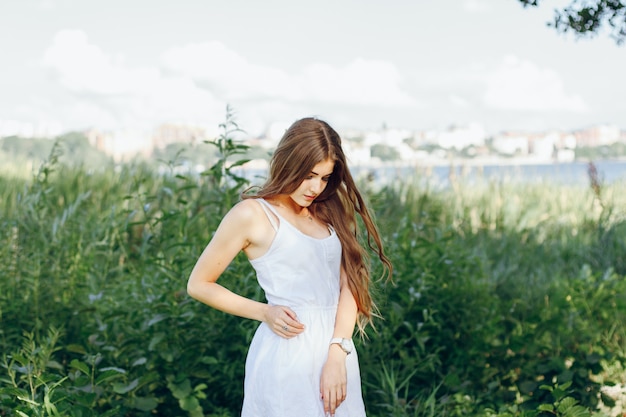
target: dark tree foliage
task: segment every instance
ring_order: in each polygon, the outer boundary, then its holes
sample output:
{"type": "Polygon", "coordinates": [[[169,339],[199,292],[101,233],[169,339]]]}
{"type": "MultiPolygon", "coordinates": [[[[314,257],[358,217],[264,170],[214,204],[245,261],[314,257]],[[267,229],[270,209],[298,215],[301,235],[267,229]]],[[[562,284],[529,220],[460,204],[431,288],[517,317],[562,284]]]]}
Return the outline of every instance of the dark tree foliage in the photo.
{"type": "MultiPolygon", "coordinates": [[[[570,4],[562,9],[556,9],[554,13],[554,20],[548,23],[548,25],[563,33],[574,32],[577,37],[592,37],[598,33],[608,25],[608,29],[611,37],[615,40],[618,45],[622,45],[626,39],[626,1],[622,0],[572,0],[570,4]]],[[[519,0],[525,7],[530,6],[538,6],[541,0],[519,0]]]]}

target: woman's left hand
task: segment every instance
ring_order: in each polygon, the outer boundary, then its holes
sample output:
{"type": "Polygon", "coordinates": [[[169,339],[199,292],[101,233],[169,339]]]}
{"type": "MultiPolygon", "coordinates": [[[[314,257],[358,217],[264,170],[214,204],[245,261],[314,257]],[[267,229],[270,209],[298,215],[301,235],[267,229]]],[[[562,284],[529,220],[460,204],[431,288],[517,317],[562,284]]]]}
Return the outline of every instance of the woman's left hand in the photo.
{"type": "Polygon", "coordinates": [[[338,345],[330,345],[328,358],[322,370],[320,385],[320,391],[324,406],[324,412],[333,416],[337,407],[345,400],[347,391],[346,353],[341,350],[338,345]]]}

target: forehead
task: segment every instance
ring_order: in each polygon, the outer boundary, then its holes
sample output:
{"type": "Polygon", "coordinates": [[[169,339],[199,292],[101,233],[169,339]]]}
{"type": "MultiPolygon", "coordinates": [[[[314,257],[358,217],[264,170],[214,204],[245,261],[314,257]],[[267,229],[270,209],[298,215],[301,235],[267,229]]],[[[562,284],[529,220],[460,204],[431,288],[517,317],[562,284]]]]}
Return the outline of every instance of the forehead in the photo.
{"type": "Polygon", "coordinates": [[[334,167],[335,163],[332,159],[328,159],[326,160],[318,163],[312,168],[311,172],[313,172],[322,176],[324,176],[332,174],[334,167]]]}

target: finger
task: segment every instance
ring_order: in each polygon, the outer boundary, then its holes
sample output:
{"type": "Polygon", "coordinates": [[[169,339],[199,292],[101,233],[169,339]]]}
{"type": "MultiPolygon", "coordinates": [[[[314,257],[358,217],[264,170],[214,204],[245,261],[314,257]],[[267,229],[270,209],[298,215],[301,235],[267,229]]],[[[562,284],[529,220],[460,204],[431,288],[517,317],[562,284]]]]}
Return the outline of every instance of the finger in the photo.
{"type": "Polygon", "coordinates": [[[286,324],[291,330],[292,331],[301,333],[305,328],[304,324],[298,322],[294,322],[286,321],[286,324]]]}
{"type": "Polygon", "coordinates": [[[303,325],[298,323],[292,323],[288,322],[283,325],[283,330],[286,326],[288,332],[289,332],[296,335],[301,333],[305,330],[303,325]]]}
{"type": "Polygon", "coordinates": [[[336,391],[334,392],[332,392],[330,396],[330,412],[331,416],[334,416],[337,405],[338,407],[337,400],[337,395],[336,391]]]}
{"type": "Polygon", "coordinates": [[[323,393],[322,397],[324,405],[324,410],[325,414],[328,413],[330,413],[330,392],[327,390],[323,393]]]}
{"type": "Polygon", "coordinates": [[[295,337],[299,335],[302,331],[303,330],[295,330],[289,326],[285,325],[281,325],[276,331],[276,333],[280,336],[286,339],[294,338],[295,337]]]}
{"type": "Polygon", "coordinates": [[[297,320],[297,315],[293,310],[288,307],[284,307],[283,311],[285,312],[290,319],[298,321],[297,320]]]}
{"type": "Polygon", "coordinates": [[[299,321],[297,316],[295,312],[289,308],[285,308],[285,312],[287,316],[284,320],[286,324],[296,329],[303,329],[304,325],[299,321]]]}
{"type": "Polygon", "coordinates": [[[299,334],[300,333],[304,330],[305,326],[301,323],[297,321],[295,321],[287,317],[282,319],[277,322],[281,328],[285,331],[289,331],[290,332],[299,334]]]}

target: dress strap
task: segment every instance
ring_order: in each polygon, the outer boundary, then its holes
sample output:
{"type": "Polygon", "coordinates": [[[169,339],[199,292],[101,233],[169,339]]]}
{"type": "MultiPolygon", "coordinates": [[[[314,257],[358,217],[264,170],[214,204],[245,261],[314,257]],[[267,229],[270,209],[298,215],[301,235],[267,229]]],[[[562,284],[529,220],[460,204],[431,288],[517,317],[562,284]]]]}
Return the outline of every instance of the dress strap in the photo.
{"type": "Polygon", "coordinates": [[[265,213],[272,226],[275,231],[278,231],[278,225],[276,219],[278,215],[271,206],[268,202],[261,198],[259,198],[254,200],[258,201],[265,213]]]}

